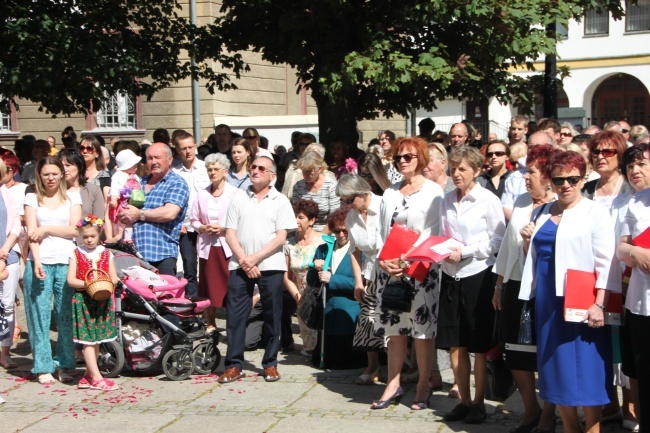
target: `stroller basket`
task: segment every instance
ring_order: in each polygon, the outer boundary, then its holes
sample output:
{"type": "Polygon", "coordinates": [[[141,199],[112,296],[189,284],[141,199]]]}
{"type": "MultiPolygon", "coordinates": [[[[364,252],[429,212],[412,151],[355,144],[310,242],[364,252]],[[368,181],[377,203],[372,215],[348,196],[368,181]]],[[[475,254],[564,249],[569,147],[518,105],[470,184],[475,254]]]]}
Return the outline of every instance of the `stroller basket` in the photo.
{"type": "Polygon", "coordinates": [[[196,297],[198,298],[184,299],[166,299],[159,301],[167,310],[177,315],[192,315],[199,314],[207,307],[211,305],[209,299],[196,297]]]}

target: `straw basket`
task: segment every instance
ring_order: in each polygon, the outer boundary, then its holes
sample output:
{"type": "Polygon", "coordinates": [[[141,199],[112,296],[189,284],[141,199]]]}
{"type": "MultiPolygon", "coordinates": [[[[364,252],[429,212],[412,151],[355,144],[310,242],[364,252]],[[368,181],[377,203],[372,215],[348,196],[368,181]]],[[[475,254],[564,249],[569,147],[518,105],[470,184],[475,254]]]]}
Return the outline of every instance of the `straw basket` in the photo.
{"type": "Polygon", "coordinates": [[[114,286],[107,272],[99,269],[89,269],[85,275],[86,290],[92,299],[99,301],[106,300],[113,294],[114,286]]]}

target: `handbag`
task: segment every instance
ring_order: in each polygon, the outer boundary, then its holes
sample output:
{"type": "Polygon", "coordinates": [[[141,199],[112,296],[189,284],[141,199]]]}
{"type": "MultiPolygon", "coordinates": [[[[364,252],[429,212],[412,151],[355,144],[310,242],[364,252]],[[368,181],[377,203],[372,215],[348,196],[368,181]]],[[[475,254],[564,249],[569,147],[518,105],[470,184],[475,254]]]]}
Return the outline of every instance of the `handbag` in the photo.
{"type": "Polygon", "coordinates": [[[12,338],[14,337],[9,335],[9,329],[8,322],[3,304],[0,301],[0,341],[4,340],[6,338],[12,338]]]}
{"type": "Polygon", "coordinates": [[[504,402],[516,389],[516,385],[510,371],[506,366],[503,357],[503,352],[504,344],[500,342],[499,310],[495,314],[493,333],[493,348],[488,351],[486,355],[487,361],[487,386],[485,398],[491,400],[504,402]]]}
{"type": "Polygon", "coordinates": [[[322,286],[317,288],[308,285],[304,290],[302,296],[302,302],[298,308],[298,315],[303,321],[308,328],[315,330],[322,330],[323,326],[324,308],[322,294],[322,286]]]}
{"type": "Polygon", "coordinates": [[[381,293],[381,307],[382,311],[409,312],[411,311],[414,289],[412,282],[402,277],[399,282],[390,283],[386,285],[381,293]]]}
{"type": "Polygon", "coordinates": [[[518,344],[525,345],[536,345],[535,331],[533,313],[532,307],[530,307],[528,301],[523,305],[521,314],[518,338],[518,344]]]}

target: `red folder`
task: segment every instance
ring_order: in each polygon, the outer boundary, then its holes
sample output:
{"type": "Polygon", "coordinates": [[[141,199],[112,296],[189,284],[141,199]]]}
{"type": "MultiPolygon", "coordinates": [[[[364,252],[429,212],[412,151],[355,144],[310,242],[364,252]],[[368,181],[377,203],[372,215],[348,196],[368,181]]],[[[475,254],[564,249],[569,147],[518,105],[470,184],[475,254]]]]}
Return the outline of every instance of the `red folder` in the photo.
{"type": "Polygon", "coordinates": [[[642,233],[633,239],[632,242],[634,246],[639,246],[646,249],[650,248],[650,227],[649,227],[642,233]]]}
{"type": "MultiPolygon", "coordinates": [[[[399,224],[394,224],[391,229],[382,249],[379,255],[379,260],[390,260],[399,258],[415,245],[420,235],[415,232],[410,230],[399,224]]],[[[414,261],[409,268],[403,270],[406,274],[421,282],[425,279],[431,264],[418,261],[414,261]]]]}
{"type": "Polygon", "coordinates": [[[433,246],[440,244],[449,240],[451,238],[440,236],[431,236],[405,256],[405,260],[414,261],[418,261],[438,263],[450,256],[452,253],[444,254],[440,254],[432,250],[433,246]]]}
{"type": "MultiPolygon", "coordinates": [[[[574,322],[584,322],[584,316],[589,308],[595,303],[597,290],[595,286],[596,282],[596,273],[569,269],[566,276],[566,285],[564,305],[564,315],[565,321],[574,322]]],[[[607,310],[604,315],[606,324],[621,326],[621,317],[623,310],[622,297],[621,293],[610,293],[607,305],[607,310]]]]}

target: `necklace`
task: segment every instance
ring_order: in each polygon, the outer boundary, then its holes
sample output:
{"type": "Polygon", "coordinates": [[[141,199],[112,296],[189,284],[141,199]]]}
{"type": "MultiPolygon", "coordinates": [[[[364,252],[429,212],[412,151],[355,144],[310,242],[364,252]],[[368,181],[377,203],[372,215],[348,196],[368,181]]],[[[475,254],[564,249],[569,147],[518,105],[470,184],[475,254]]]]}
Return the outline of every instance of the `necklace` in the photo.
{"type": "Polygon", "coordinates": [[[594,194],[596,196],[603,196],[605,197],[610,196],[614,196],[616,193],[620,188],[623,180],[623,176],[619,174],[617,182],[614,188],[611,193],[612,194],[598,194],[599,190],[605,186],[601,183],[602,177],[598,180],[594,194]]]}

